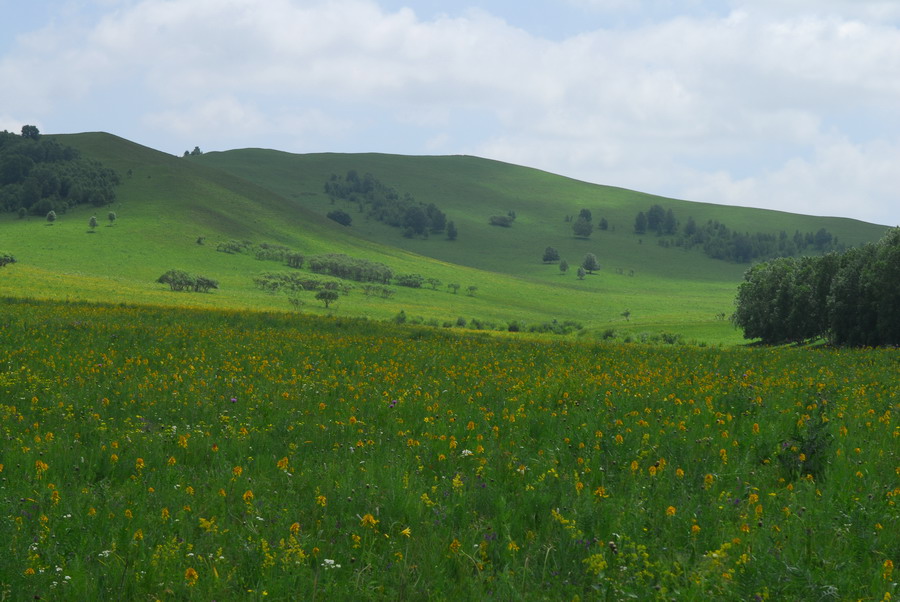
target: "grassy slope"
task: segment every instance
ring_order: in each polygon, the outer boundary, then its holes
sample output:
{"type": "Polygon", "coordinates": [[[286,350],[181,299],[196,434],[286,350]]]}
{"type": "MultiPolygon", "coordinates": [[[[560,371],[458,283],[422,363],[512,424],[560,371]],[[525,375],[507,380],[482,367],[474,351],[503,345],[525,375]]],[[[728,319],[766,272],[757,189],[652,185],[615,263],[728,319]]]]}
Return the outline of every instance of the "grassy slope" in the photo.
{"type": "MultiPolygon", "coordinates": [[[[438,291],[397,288],[393,300],[369,299],[358,292],[342,298],[328,313],[389,318],[403,308],[407,314],[441,321],[475,317],[504,323],[512,319],[535,323],[552,319],[577,320],[596,330],[612,327],[636,331],[677,331],[697,340],[735,342],[741,338],[730,326],[714,319],[715,313],[730,312],[735,287],[745,267],[707,259],[698,252],[661,249],[650,236],[642,241],[630,233],[634,213],[656,202],[673,209],[680,218],[717,219],[736,229],[810,231],[825,226],[849,244],[877,238],[884,228],[849,220],[818,218],[675,201],[615,188],[591,185],[539,171],[471,157],[405,157],[386,155],[293,154],[249,149],[186,159],[173,157],[104,133],[59,136],[61,141],[99,159],[124,175],[118,202],[110,208],[77,208],[51,226],[41,219],[0,215],[0,247],[16,254],[20,263],[3,270],[0,294],[24,296],[261,309],[288,309],[285,297],[268,295],[252,287],[252,277],[260,271],[281,269],[277,264],[215,252],[216,243],[232,238],[284,244],[308,253],[339,252],[384,262],[398,272],[413,272],[480,289],[475,297],[438,291]],[[332,207],[321,189],[328,175],[348,171],[370,172],[389,185],[441,207],[460,229],[459,241],[404,239],[397,230],[357,217],[351,229],[338,226],[323,216],[332,207]],[[153,281],[171,267],[218,278],[222,289],[211,294],[173,294],[153,281]],[[584,206],[598,219],[606,216],[615,231],[597,232],[587,241],[573,238],[563,216],[576,214],[584,206]],[[539,261],[544,248],[555,245],[573,267],[568,276],[539,261]],[[605,269],[579,282],[573,273],[586,252],[596,253],[605,269]],[[487,216],[514,209],[519,217],[511,230],[488,227],[487,216]],[[102,224],[89,234],[87,221],[95,213],[102,224]],[[636,271],[634,277],[614,275],[615,267],[636,271]],[[118,214],[117,223],[109,226],[105,215],[111,210],[118,214]],[[626,307],[633,313],[629,324],[619,316],[626,307]],[[198,236],[206,236],[206,245],[197,245],[198,236]]],[[[309,294],[304,311],[327,313],[309,294]]]]}

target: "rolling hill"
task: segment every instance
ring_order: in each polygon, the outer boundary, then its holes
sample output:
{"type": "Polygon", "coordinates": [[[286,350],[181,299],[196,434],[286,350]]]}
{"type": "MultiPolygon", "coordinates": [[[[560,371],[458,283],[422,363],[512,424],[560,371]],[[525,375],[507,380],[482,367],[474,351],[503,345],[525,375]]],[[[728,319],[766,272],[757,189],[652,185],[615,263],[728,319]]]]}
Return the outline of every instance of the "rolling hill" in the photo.
{"type": "Polygon", "coordinates": [[[468,156],[416,157],[376,154],[292,154],[269,150],[247,149],[177,158],[106,133],[59,135],[55,138],[114,169],[123,176],[116,203],[104,208],[78,207],[51,225],[41,218],[0,214],[0,249],[13,253],[19,262],[0,271],[0,295],[8,296],[259,310],[293,311],[285,295],[264,292],[252,280],[261,272],[290,270],[276,262],[258,260],[251,254],[217,252],[218,244],[231,240],[287,246],[308,257],[333,252],[383,263],[399,274],[418,274],[441,281],[435,289],[391,286],[393,298],[363,295],[359,283],[328,310],[309,293],[298,295],[302,312],[393,319],[402,310],[407,318],[441,325],[474,320],[504,328],[513,321],[523,327],[555,321],[575,321],[585,326],[583,336],[676,333],[691,341],[739,343],[741,334],[720,316],[731,313],[735,289],[748,265],[711,259],[698,250],[661,246],[655,234],[634,235],[634,215],[656,204],[673,211],[679,220],[718,221],[739,232],[813,232],[824,227],[847,246],[877,240],[887,228],[848,219],[817,217],[683,201],[582,182],[536,170],[468,156]],[[406,239],[398,229],[366,217],[355,204],[330,199],[323,186],[335,174],[342,176],[351,170],[369,174],[398,191],[439,207],[458,228],[458,240],[451,241],[441,234],[406,239]],[[221,287],[210,293],[175,293],[155,281],[164,271],[175,268],[215,278],[221,287]],[[574,237],[568,218],[584,209],[590,210],[596,222],[605,217],[610,227],[585,239],[574,237]],[[603,269],[579,281],[574,273],[586,253],[595,253],[603,269]],[[541,260],[545,247],[553,245],[572,267],[567,274],[541,260]],[[509,229],[488,225],[489,216],[513,212],[517,218],[509,229]],[[348,228],[325,217],[337,207],[354,217],[348,228]],[[87,226],[90,215],[97,215],[101,225],[92,232],[87,226]],[[457,294],[447,287],[451,282],[462,286],[457,294]],[[105,220],[110,210],[118,216],[114,223],[105,220]]]}

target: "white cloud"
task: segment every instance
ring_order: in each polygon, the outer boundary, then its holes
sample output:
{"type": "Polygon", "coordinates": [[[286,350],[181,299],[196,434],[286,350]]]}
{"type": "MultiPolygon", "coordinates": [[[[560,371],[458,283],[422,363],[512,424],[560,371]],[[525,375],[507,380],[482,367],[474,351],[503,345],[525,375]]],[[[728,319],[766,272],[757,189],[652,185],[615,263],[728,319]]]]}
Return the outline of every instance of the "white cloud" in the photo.
{"type": "Polygon", "coordinates": [[[900,145],[880,142],[861,145],[838,139],[820,145],[810,159],[793,158],[776,170],[753,177],[735,179],[724,173],[696,174],[694,184],[684,189],[689,199],[704,201],[787,210],[812,215],[845,215],[848,207],[852,207],[854,216],[860,219],[891,225],[900,225],[900,210],[891,202],[900,186],[900,172],[895,168],[900,162],[900,145]]]}
{"type": "MultiPolygon", "coordinates": [[[[103,18],[68,29],[62,23],[22,36],[16,51],[0,58],[0,105],[10,114],[57,123],[70,107],[115,102],[131,123],[146,124],[147,143],[169,135],[164,147],[200,143],[204,147],[289,145],[285,150],[390,149],[403,152],[471,152],[591,180],[681,197],[759,205],[774,198],[800,211],[810,198],[827,199],[827,211],[887,219],[897,183],[887,166],[899,145],[900,33],[891,20],[900,14],[889,2],[836,0],[695,1],[686,4],[698,13],[670,16],[682,4],[667,0],[630,1],[627,11],[618,0],[569,0],[585,9],[663,14],[637,25],[587,31],[559,41],[543,39],[481,9],[423,20],[410,10],[386,11],[372,0],[293,1],[289,0],[141,0],[115,3],[103,18]],[[855,125],[865,119],[882,125],[863,130],[855,125]],[[140,102],[120,101],[123,89],[140,102]]],[[[92,127],[120,132],[111,123],[92,127]]]]}

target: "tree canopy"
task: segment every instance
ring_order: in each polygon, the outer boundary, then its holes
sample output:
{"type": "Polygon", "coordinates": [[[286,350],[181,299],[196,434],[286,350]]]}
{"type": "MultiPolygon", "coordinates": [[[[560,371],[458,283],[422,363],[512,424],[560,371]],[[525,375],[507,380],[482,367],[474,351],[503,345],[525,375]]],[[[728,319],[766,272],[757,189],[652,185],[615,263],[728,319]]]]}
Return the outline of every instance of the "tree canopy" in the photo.
{"type": "Polygon", "coordinates": [[[0,132],[0,212],[19,212],[23,210],[34,215],[45,215],[52,210],[62,210],[82,204],[101,206],[108,205],[116,200],[115,188],[120,182],[118,175],[98,162],[83,158],[78,151],[41,135],[35,126],[23,126],[21,136],[6,131],[0,132]]]}
{"type": "Polygon", "coordinates": [[[796,342],[825,338],[836,344],[855,346],[900,345],[900,249],[900,228],[893,228],[879,242],[848,250],[843,253],[832,253],[819,257],[781,258],[756,265],[746,272],[743,283],[739,286],[733,322],[744,331],[745,339],[757,338],[768,344],[796,342]]]}

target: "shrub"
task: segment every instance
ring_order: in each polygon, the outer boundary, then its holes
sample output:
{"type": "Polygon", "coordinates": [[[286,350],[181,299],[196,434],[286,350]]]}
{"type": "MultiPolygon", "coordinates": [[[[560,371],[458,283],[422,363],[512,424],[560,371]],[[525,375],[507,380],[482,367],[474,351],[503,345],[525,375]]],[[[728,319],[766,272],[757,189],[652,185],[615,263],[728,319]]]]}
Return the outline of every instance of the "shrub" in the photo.
{"type": "Polygon", "coordinates": [[[327,213],[327,217],[332,220],[344,226],[350,226],[352,222],[352,217],[348,214],[342,210],[337,209],[327,213]]]}

